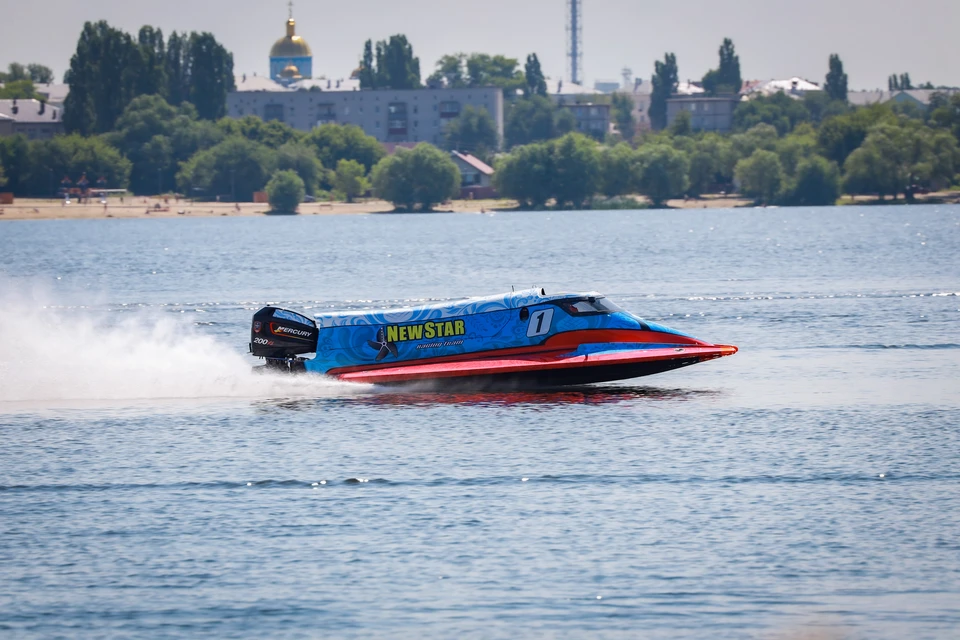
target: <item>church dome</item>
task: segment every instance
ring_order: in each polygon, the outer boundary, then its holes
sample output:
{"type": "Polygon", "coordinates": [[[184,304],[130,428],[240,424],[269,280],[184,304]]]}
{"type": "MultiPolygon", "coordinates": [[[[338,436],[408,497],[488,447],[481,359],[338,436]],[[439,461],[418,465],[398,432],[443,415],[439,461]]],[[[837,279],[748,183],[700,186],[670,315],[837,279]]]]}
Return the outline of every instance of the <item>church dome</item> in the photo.
{"type": "Polygon", "coordinates": [[[270,58],[285,58],[308,57],[312,56],[311,50],[308,44],[299,36],[295,34],[295,21],[292,17],[287,20],[287,32],[286,36],[276,41],[271,49],[270,54],[270,58]]]}
{"type": "Polygon", "coordinates": [[[285,79],[297,79],[301,78],[300,72],[296,65],[291,64],[284,68],[280,75],[285,79]]]}

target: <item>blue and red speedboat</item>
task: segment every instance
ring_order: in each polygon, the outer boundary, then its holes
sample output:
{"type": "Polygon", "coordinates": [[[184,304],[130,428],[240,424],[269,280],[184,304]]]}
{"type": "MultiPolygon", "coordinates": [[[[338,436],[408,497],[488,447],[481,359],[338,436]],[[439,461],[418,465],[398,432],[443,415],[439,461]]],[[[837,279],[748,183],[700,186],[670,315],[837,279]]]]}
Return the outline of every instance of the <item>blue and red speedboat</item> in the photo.
{"type": "Polygon", "coordinates": [[[426,384],[433,387],[502,388],[554,387],[633,378],[663,372],[737,353],[735,346],[708,343],[678,331],[642,319],[622,309],[597,292],[548,295],[541,288],[461,301],[387,310],[318,314],[312,319],[300,313],[270,306],[254,314],[250,348],[252,354],[266,359],[266,370],[318,373],[346,381],[387,385],[426,384]]]}

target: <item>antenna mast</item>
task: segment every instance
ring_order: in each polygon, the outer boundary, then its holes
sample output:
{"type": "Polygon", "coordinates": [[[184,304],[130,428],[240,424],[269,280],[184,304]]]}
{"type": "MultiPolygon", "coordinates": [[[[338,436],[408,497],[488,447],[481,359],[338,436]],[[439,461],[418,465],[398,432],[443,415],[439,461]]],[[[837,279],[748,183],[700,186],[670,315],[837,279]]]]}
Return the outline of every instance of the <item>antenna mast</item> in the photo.
{"type": "Polygon", "coordinates": [[[567,53],[569,60],[569,79],[574,84],[582,84],[583,80],[582,59],[582,0],[567,0],[567,24],[566,28],[568,44],[567,53]]]}

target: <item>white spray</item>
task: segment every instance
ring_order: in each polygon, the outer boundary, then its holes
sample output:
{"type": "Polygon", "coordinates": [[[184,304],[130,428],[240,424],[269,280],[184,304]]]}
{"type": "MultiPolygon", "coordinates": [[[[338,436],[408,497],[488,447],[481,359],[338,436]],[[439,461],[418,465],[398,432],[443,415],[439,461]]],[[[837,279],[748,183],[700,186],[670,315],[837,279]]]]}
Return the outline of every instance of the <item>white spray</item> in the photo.
{"type": "Polygon", "coordinates": [[[176,318],[139,313],[95,313],[89,309],[56,307],[19,295],[3,294],[0,298],[0,403],[26,403],[55,404],[61,401],[113,401],[161,399],[320,397],[348,394],[364,389],[358,385],[339,383],[317,376],[266,375],[253,373],[251,363],[236,349],[198,332],[194,326],[176,318]]]}

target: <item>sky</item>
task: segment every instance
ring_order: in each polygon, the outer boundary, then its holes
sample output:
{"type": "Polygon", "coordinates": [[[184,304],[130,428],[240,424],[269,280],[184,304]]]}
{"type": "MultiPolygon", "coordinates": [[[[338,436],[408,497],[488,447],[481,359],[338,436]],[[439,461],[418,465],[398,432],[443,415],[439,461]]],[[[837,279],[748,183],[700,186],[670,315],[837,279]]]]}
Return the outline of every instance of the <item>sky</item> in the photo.
{"type": "MultiPolygon", "coordinates": [[[[696,80],[717,63],[719,45],[725,36],[734,39],[744,79],[769,79],[799,76],[822,84],[830,53],[840,54],[852,89],[886,88],[889,74],[909,72],[913,82],[960,86],[960,0],[914,0],[907,4],[885,0],[693,0],[643,3],[624,0],[583,0],[583,67],[587,86],[598,80],[618,80],[624,66],[648,81],[655,61],[668,51],[676,53],[681,80],[696,80]]],[[[299,33],[312,47],[314,76],[346,77],[357,65],[365,39],[384,39],[395,33],[406,34],[421,62],[422,76],[430,75],[439,56],[460,51],[503,54],[523,60],[529,52],[537,53],[546,76],[563,77],[566,69],[566,0],[487,0],[483,2],[444,2],[436,0],[361,0],[326,2],[300,0],[293,5],[299,33]]],[[[288,9],[285,0],[84,0],[0,0],[0,69],[12,62],[37,62],[53,68],[59,81],[68,66],[84,21],[103,20],[135,34],[143,24],[158,26],[164,31],[209,31],[233,53],[236,73],[267,74],[269,48],[284,32],[288,9]]]]}

